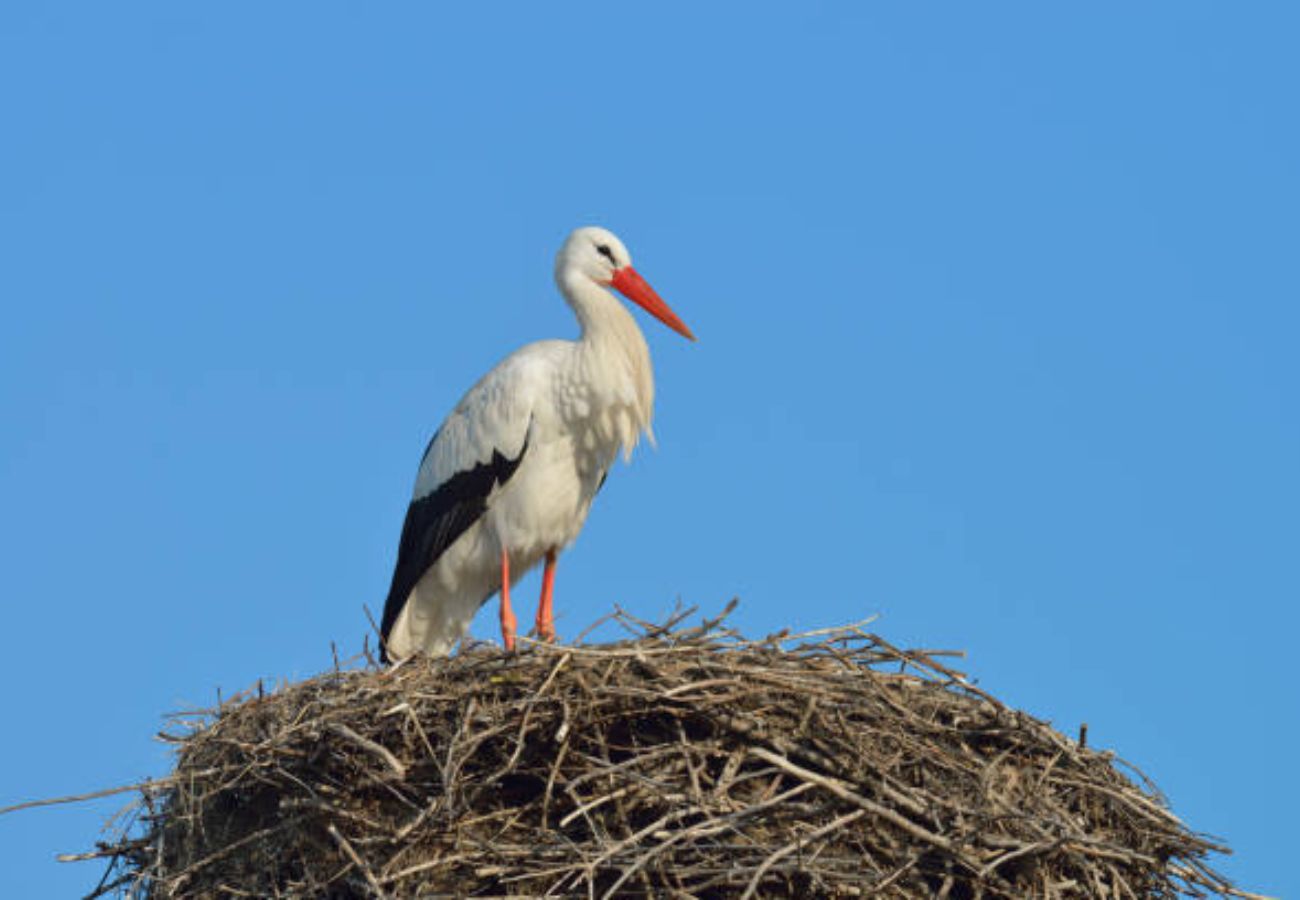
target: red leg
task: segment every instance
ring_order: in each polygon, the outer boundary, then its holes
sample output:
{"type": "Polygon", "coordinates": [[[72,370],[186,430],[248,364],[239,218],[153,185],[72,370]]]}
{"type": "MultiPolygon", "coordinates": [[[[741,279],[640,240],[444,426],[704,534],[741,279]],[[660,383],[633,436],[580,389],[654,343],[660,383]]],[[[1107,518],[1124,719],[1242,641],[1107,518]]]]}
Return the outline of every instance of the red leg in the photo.
{"type": "Polygon", "coordinates": [[[501,558],[502,584],[500,591],[500,620],[503,644],[507,651],[513,651],[515,647],[515,637],[517,630],[517,621],[510,604],[510,573],[508,553],[503,548],[501,558]]]}
{"type": "Polygon", "coordinates": [[[536,619],[536,631],[538,638],[552,643],[556,638],[553,615],[553,590],[557,553],[552,550],[547,552],[543,578],[542,591],[536,619]]]}

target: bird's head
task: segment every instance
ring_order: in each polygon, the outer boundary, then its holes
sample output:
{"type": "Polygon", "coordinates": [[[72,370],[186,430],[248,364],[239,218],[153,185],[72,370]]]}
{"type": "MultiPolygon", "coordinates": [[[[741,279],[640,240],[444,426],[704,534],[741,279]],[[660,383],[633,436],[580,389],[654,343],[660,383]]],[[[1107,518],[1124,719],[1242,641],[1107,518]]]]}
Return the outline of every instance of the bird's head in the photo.
{"type": "Polygon", "coordinates": [[[562,286],[571,278],[586,279],[604,287],[612,287],[675,331],[691,340],[696,339],[690,330],[632,266],[630,253],[616,235],[605,229],[593,225],[573,230],[556,257],[556,277],[562,286]]]}

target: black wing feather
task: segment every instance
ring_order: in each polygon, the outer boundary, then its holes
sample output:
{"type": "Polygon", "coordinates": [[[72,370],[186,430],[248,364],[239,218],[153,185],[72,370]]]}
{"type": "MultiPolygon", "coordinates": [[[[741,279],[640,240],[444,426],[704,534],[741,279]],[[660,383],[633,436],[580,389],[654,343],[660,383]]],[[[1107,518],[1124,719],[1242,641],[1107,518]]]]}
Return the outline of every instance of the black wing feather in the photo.
{"type": "Polygon", "coordinates": [[[512,460],[495,449],[489,461],[453,475],[429,494],[413,501],[408,507],[399,544],[398,556],[385,606],[381,627],[381,661],[388,662],[386,641],[412,590],[423,576],[448,548],[486,512],[488,497],[495,486],[505,484],[517,470],[528,447],[530,435],[526,434],[524,444],[512,460]]]}

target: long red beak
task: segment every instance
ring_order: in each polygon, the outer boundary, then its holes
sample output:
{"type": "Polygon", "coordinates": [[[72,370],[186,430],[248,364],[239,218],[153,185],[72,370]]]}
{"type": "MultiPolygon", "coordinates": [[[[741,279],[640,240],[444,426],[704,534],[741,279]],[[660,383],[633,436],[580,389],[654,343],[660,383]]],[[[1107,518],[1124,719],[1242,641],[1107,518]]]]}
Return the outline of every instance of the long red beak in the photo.
{"type": "Polygon", "coordinates": [[[615,272],[610,283],[613,287],[630,300],[639,305],[670,328],[692,341],[697,340],[691,331],[659,296],[644,278],[630,266],[624,266],[615,272]]]}

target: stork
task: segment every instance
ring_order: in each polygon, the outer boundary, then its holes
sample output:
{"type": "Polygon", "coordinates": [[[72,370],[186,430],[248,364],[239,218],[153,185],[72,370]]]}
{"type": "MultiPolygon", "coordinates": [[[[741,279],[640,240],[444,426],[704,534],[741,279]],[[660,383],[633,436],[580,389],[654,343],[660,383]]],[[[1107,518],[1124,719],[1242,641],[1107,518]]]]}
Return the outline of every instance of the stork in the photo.
{"type": "Polygon", "coordinates": [[[632,266],[629,252],[614,234],[596,226],[573,230],[556,256],[554,278],[582,328],[578,340],[545,340],[526,345],[505,358],[470,389],[438,429],[424,453],[402,529],[397,559],[381,623],[381,656],[392,662],[417,654],[444,655],[465,635],[476,612],[495,593],[500,593],[500,624],[504,648],[514,650],[517,626],[510,599],[510,586],[543,559],[545,565],[535,626],[538,639],[554,641],[553,592],[557,557],[579,534],[594,499],[620,450],[627,460],[643,432],[653,442],[651,427],[654,385],[648,346],[630,311],[609,291],[611,287],[686,338],[695,336],[632,266]]]}

